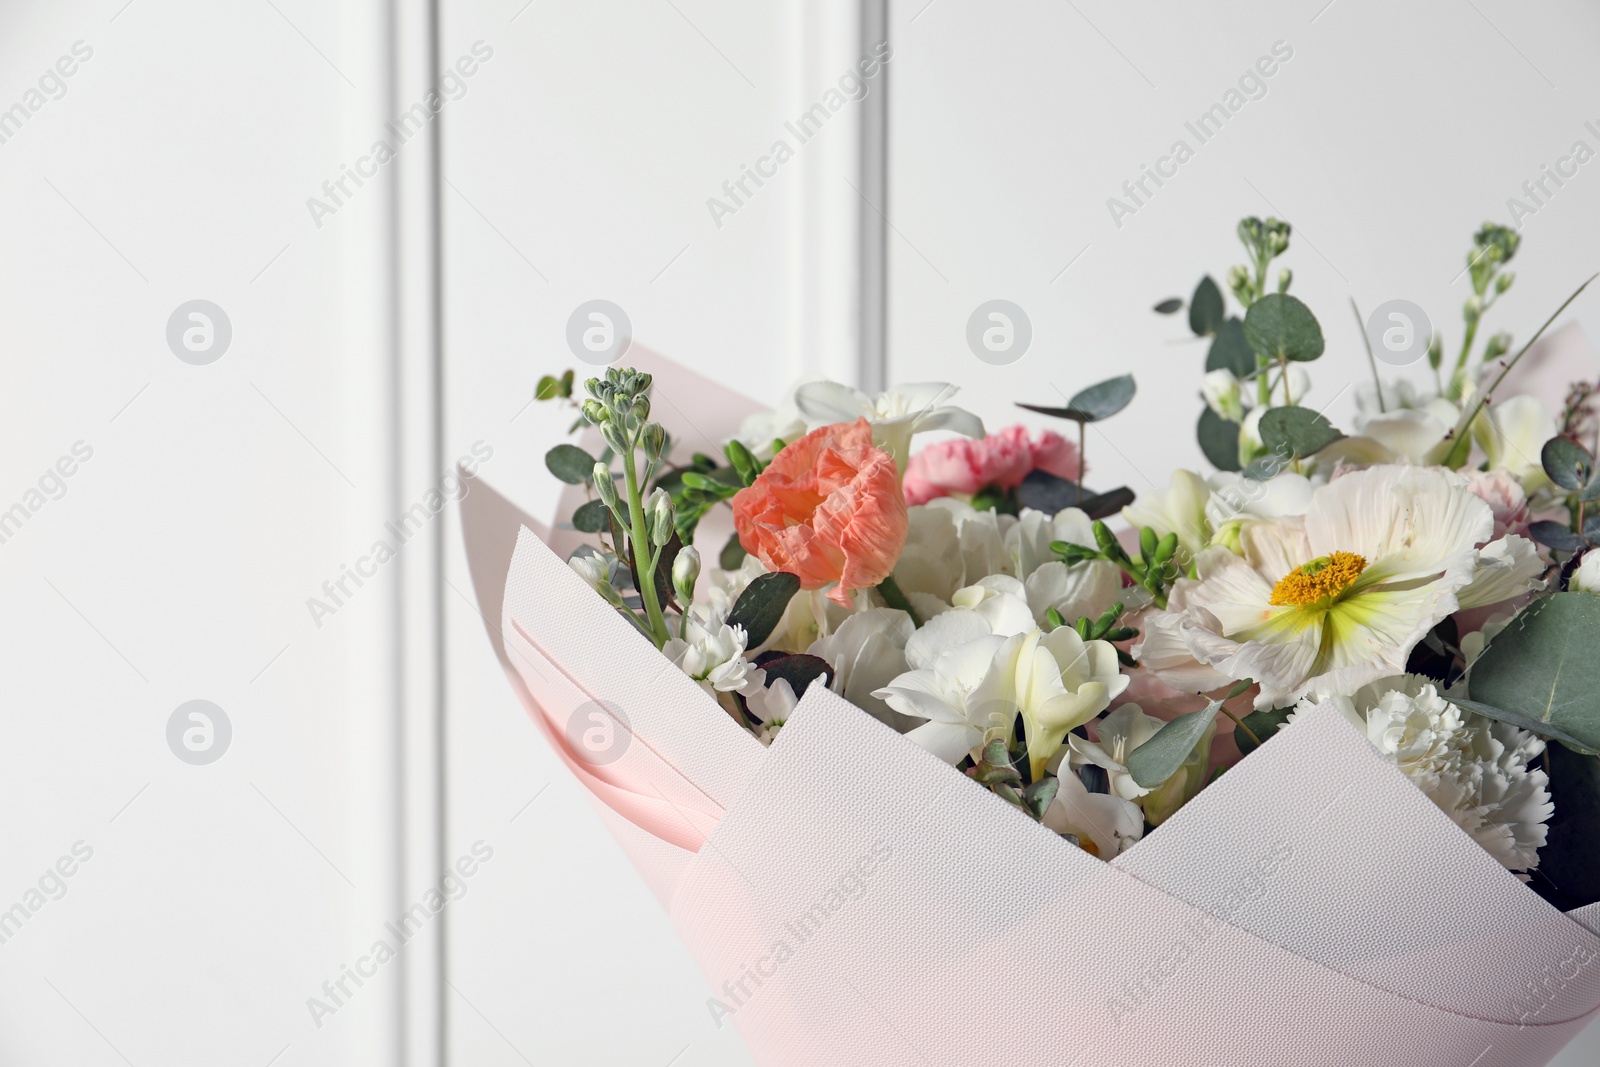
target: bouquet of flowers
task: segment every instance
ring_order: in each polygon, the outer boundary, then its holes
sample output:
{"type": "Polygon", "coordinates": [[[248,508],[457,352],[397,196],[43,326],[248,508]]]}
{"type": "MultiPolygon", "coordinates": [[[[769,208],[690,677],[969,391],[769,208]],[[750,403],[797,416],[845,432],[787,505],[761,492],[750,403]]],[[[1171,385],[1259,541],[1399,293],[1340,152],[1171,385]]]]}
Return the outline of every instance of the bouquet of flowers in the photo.
{"type": "Polygon", "coordinates": [[[577,392],[572,372],[540,381],[539,397],[576,406],[589,444],[557,444],[546,465],[585,498],[570,513],[568,568],[525,531],[510,562],[496,646],[537,721],[607,813],[719,990],[711,1016],[734,1021],[763,1062],[1420,1063],[1475,1065],[1545,1063],[1600,1005],[1600,863],[1600,571],[1595,382],[1575,383],[1561,410],[1497,390],[1556,315],[1515,352],[1506,333],[1476,343],[1483,317],[1511,284],[1517,234],[1488,224],[1474,237],[1462,348],[1447,368],[1440,336],[1426,345],[1432,391],[1373,378],[1348,435],[1302,401],[1325,342],[1316,316],[1270,268],[1289,246],[1288,224],[1246,218],[1238,228],[1250,261],[1228,275],[1236,316],[1212,279],[1155,311],[1181,313],[1207,350],[1197,438],[1214,472],[1175,471],[1163,492],[1088,489],[1085,425],[1118,416],[1136,397],[1131,375],[1089,386],[1060,407],[1023,405],[1070,430],[986,429],[944,383],[903,386],[874,398],[836,382],[808,382],[704,451],[685,450],[684,394],[657,420],[658,380],[641,369],[609,369],[577,392]],[[930,1014],[925,998],[954,993],[964,1011],[930,1014]],[[1248,1003],[1253,1024],[1222,1026],[1248,1003]]]}

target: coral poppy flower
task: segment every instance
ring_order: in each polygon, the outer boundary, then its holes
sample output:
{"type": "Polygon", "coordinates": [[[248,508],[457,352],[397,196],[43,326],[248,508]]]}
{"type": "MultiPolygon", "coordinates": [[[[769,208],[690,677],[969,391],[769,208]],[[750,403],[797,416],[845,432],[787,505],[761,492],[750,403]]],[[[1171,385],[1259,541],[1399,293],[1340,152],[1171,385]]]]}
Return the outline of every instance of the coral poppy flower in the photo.
{"type": "Polygon", "coordinates": [[[816,589],[833,581],[839,584],[828,597],[848,607],[854,590],[875,586],[890,574],[905,544],[908,528],[907,508],[893,457],[872,444],[872,429],[866,419],[831,425],[812,431],[784,448],[752,485],[740,491],[731,502],[741,545],[771,570],[797,574],[804,589],[816,589]]]}

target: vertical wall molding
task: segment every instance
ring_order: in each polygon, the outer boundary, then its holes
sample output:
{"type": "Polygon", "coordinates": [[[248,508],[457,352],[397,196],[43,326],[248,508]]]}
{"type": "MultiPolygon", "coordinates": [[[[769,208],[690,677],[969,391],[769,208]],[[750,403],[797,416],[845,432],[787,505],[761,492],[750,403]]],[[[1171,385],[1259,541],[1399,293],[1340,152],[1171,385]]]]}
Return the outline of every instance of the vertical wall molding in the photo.
{"type": "MultiPolygon", "coordinates": [[[[888,95],[892,87],[892,62],[880,70],[874,90],[862,101],[858,169],[863,202],[859,206],[859,312],[858,385],[871,395],[887,387],[887,333],[888,261],[887,257],[888,173],[888,95]]],[[[860,0],[860,54],[867,54],[889,38],[889,0],[860,0]]]]}

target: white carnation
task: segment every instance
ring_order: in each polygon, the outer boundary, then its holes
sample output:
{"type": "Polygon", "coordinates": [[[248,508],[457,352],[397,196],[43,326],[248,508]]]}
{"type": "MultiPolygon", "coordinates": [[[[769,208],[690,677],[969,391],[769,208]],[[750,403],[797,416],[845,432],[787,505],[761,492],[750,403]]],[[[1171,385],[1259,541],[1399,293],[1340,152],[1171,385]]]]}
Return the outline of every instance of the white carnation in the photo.
{"type": "MultiPolygon", "coordinates": [[[[1441,696],[1431,680],[1411,675],[1384,680],[1358,690],[1353,697],[1332,699],[1364,729],[1370,742],[1413,781],[1443,811],[1506,868],[1517,872],[1536,868],[1539,849],[1547,842],[1547,823],[1553,812],[1546,773],[1529,765],[1545,750],[1545,742],[1521,728],[1464,711],[1441,696]]],[[[1314,702],[1302,701],[1301,711],[1314,702]]]]}

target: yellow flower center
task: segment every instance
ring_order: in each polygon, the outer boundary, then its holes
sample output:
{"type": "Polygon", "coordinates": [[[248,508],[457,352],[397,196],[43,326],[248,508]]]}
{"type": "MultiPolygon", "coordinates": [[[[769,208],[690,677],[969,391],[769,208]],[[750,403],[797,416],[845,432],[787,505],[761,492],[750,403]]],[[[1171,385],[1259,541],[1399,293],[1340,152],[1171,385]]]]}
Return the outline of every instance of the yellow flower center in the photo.
{"type": "Polygon", "coordinates": [[[1274,606],[1299,606],[1331,600],[1349,588],[1363,572],[1368,562],[1362,555],[1336,550],[1329,555],[1312,560],[1285,576],[1274,587],[1269,602],[1274,606]]]}

